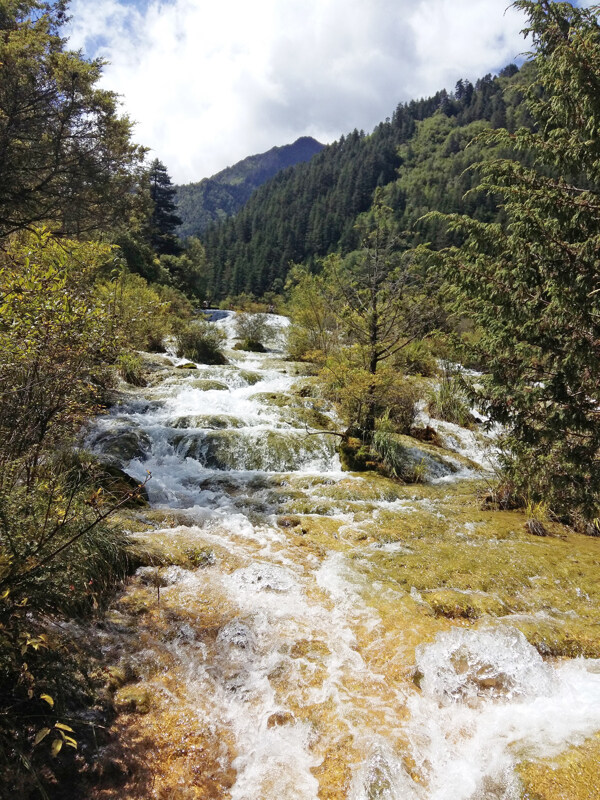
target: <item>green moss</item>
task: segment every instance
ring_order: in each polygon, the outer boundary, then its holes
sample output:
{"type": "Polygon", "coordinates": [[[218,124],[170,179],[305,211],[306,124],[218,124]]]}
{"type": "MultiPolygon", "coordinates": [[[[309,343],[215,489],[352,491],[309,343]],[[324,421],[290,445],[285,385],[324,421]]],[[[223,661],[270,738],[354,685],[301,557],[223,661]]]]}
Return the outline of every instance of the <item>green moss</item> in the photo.
{"type": "Polygon", "coordinates": [[[240,376],[248,385],[252,386],[256,384],[261,381],[263,376],[258,373],[247,370],[242,369],[239,373],[240,376]]]}
{"type": "Polygon", "coordinates": [[[208,379],[198,379],[193,381],[190,385],[193,388],[198,389],[202,391],[226,391],[230,388],[226,384],[220,381],[208,379]]]}
{"type": "Polygon", "coordinates": [[[169,426],[176,429],[201,429],[214,430],[232,428],[241,428],[245,426],[244,421],[236,418],[225,415],[192,415],[176,418],[169,426]]]}
{"type": "Polygon", "coordinates": [[[373,453],[369,447],[356,438],[349,437],[342,439],[339,450],[342,469],[347,471],[360,472],[377,469],[380,464],[380,459],[373,453]]]}

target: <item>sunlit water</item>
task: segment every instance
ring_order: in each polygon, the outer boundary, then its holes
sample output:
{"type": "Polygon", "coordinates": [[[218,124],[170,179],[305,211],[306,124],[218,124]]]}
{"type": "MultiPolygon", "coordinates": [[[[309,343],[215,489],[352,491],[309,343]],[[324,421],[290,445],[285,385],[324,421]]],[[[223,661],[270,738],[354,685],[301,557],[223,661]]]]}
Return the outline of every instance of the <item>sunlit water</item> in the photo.
{"type": "MultiPolygon", "coordinates": [[[[154,584],[160,584],[160,604],[137,622],[121,610],[121,627],[106,633],[106,656],[127,661],[143,685],[150,686],[155,708],[139,723],[149,735],[168,724],[168,740],[179,745],[186,758],[172,756],[172,767],[153,765],[159,774],[150,797],[229,797],[233,800],[310,800],[323,797],[356,800],[512,800],[522,797],[514,767],[520,759],[550,756],[600,729],[600,671],[592,660],[547,664],[521,634],[504,622],[442,631],[414,649],[407,645],[401,616],[394,613],[404,599],[402,591],[383,587],[376,604],[367,574],[356,567],[357,535],[382,513],[413,514],[414,502],[374,495],[364,501],[365,478],[341,473],[334,435],[316,435],[286,406],[264,400],[289,394],[295,383],[294,367],[267,354],[230,353],[234,365],[168,373],[171,377],[153,389],[144,390],[99,422],[95,433],[134,427],[141,435],[141,452],[127,464],[127,471],[141,481],[151,474],[147,487],[154,510],[175,515],[168,526],[148,534],[148,540],[168,551],[171,546],[209,554],[200,568],[142,568],[133,585],[154,598],[154,584]],[[338,523],[339,549],[305,545],[301,529],[282,526],[280,515],[294,513],[296,503],[302,504],[302,514],[319,513],[338,523]],[[324,491],[344,480],[356,482],[356,502],[324,505],[324,491]],[[229,777],[207,783],[198,776],[201,748],[212,748],[211,769],[229,777]],[[220,381],[226,388],[197,388],[198,380],[220,381]],[[204,736],[202,747],[183,746],[195,733],[204,736]]],[[[482,462],[481,442],[473,434],[445,424],[439,429],[463,455],[482,462]]],[[[280,347],[286,320],[272,317],[273,351],[280,347]]],[[[400,553],[402,544],[363,544],[363,557],[375,546],[400,553]]],[[[232,315],[219,320],[233,341],[232,315]]]]}

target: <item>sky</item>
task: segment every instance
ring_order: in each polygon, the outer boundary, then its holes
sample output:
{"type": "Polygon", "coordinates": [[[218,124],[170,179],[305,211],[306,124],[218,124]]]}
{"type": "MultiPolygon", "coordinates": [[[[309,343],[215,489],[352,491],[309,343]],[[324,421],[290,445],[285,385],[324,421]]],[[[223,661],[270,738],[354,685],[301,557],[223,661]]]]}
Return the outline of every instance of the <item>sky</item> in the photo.
{"type": "Polygon", "coordinates": [[[134,139],[152,149],[150,156],[162,160],[176,184],[205,178],[249,155],[291,142],[307,134],[326,144],[357,128],[367,131],[392,114],[398,103],[429,95],[442,88],[452,89],[460,77],[474,80],[519,59],[528,46],[520,33],[525,21],[507,0],[209,0],[71,0],[70,46],[89,56],[107,59],[101,85],[120,93],[124,110],[136,123],[134,139]]]}

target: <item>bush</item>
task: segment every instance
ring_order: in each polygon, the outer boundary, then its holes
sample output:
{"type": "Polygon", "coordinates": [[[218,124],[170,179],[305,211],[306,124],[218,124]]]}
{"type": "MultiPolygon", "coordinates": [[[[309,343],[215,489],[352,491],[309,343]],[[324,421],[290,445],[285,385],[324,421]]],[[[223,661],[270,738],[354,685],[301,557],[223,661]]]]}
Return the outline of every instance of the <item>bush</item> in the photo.
{"type": "Polygon", "coordinates": [[[164,339],[171,331],[171,321],[169,313],[169,303],[164,301],[156,290],[143,278],[137,274],[123,273],[116,280],[99,284],[97,288],[97,300],[111,312],[115,337],[122,345],[134,350],[146,350],[152,352],[164,352],[164,339]]]}
{"type": "Polygon", "coordinates": [[[416,384],[409,379],[401,379],[390,388],[387,400],[387,406],[384,413],[393,425],[396,433],[408,434],[414,424],[417,414],[416,402],[421,398],[421,393],[416,384]]]}
{"type": "Polygon", "coordinates": [[[426,340],[418,340],[411,343],[399,351],[395,358],[395,366],[405,374],[418,375],[425,377],[430,377],[437,374],[439,370],[436,358],[433,355],[430,343],[426,340]]]}
{"type": "Polygon", "coordinates": [[[303,268],[296,265],[289,272],[288,283],[291,287],[289,305],[292,323],[288,330],[287,341],[288,356],[293,360],[321,362],[334,351],[339,341],[339,321],[333,313],[325,295],[323,278],[309,273],[303,268]]]}
{"type": "Polygon", "coordinates": [[[262,313],[252,313],[240,312],[235,319],[235,329],[237,338],[241,340],[236,348],[258,352],[264,352],[265,348],[265,342],[269,337],[271,333],[267,315],[262,313]]]}
{"type": "Polygon", "coordinates": [[[146,386],[146,381],[143,375],[143,363],[141,357],[134,353],[127,352],[120,355],[117,360],[116,364],[119,375],[128,383],[135,386],[146,386]]]}
{"type": "Polygon", "coordinates": [[[340,415],[358,435],[370,434],[369,420],[387,415],[398,433],[408,433],[414,422],[416,415],[416,404],[422,395],[419,386],[415,381],[400,374],[391,366],[381,366],[375,375],[361,365],[361,353],[358,347],[348,347],[329,357],[321,374],[322,387],[327,397],[335,402],[340,415]]]}
{"type": "Polygon", "coordinates": [[[167,304],[168,313],[177,319],[188,320],[192,317],[194,312],[192,304],[188,298],[179,290],[173,287],[165,285],[155,285],[151,288],[156,292],[159,297],[161,302],[167,304]]]}
{"type": "MultiPolygon", "coordinates": [[[[9,785],[18,797],[33,797],[33,787],[57,783],[57,770],[72,770],[76,743],[85,738],[89,723],[77,721],[85,707],[96,701],[87,674],[88,653],[78,650],[69,639],[71,629],[63,624],[65,618],[82,619],[106,605],[120,581],[138,566],[131,554],[129,539],[105,520],[121,501],[96,489],[99,466],[85,457],[48,455],[33,484],[15,483],[0,493],[0,751],[3,756],[0,768],[0,783],[8,790],[9,785]],[[62,751],[59,759],[49,759],[60,747],[62,751]]],[[[128,489],[123,500],[131,495],[128,489]]]]}
{"type": "Polygon", "coordinates": [[[466,384],[463,377],[457,369],[446,363],[443,368],[442,377],[439,387],[435,391],[428,405],[428,411],[433,417],[444,420],[462,427],[471,428],[474,422],[474,418],[470,410],[466,384]]]}
{"type": "Polygon", "coordinates": [[[103,245],[54,240],[47,231],[42,230],[12,241],[8,249],[0,255],[0,467],[0,489],[2,485],[4,465],[15,459],[26,459],[23,469],[30,473],[45,448],[51,451],[75,431],[103,397],[109,379],[105,361],[114,361],[118,351],[111,314],[98,303],[92,288],[94,273],[111,255],[111,248],[103,245]]]}
{"type": "Polygon", "coordinates": [[[198,363],[217,365],[228,363],[222,351],[226,338],[225,334],[222,329],[209,322],[202,320],[197,320],[181,327],[176,336],[177,355],[198,363]]]}

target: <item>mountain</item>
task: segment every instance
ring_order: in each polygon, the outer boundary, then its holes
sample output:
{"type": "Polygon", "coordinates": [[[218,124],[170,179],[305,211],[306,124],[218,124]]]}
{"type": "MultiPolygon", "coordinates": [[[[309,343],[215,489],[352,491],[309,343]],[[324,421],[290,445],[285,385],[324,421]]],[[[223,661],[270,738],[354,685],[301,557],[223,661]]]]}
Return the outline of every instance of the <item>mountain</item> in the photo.
{"type": "Polygon", "coordinates": [[[250,156],[212,176],[201,181],[176,187],[177,192],[175,199],[182,222],[177,234],[182,238],[202,233],[214,222],[232,216],[245,204],[256,189],[284,169],[309,160],[323,149],[324,145],[310,137],[300,137],[293,144],[275,147],[264,153],[250,156]]]}
{"type": "Polygon", "coordinates": [[[236,215],[211,225],[201,237],[209,264],[208,291],[214,299],[246,292],[260,296],[266,291],[281,291],[291,262],[302,262],[318,270],[319,259],[334,251],[348,253],[358,247],[357,218],[370,210],[376,188],[382,189],[384,202],[393,209],[397,224],[408,245],[427,240],[439,248],[451,243],[444,227],[424,215],[431,211],[474,213],[483,220],[495,219],[500,212],[490,198],[478,198],[476,204],[468,192],[480,182],[472,165],[488,155],[478,143],[468,145],[484,128],[506,127],[512,131],[532,123],[523,100],[525,88],[535,79],[530,63],[520,69],[511,64],[494,77],[488,74],[475,83],[459,80],[453,93],[442,90],[431,97],[400,104],[390,118],[376,126],[371,134],[356,130],[322,149],[314,158],[275,175],[254,193],[236,215]]]}

